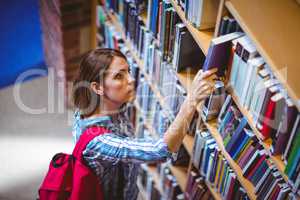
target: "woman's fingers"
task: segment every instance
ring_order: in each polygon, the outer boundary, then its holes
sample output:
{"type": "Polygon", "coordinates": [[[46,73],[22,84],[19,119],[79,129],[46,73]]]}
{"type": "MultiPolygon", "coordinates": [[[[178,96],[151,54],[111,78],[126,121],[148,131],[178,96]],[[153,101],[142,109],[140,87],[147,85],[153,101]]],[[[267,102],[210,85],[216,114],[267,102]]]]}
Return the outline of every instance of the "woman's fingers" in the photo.
{"type": "Polygon", "coordinates": [[[211,69],[202,73],[201,72],[200,79],[204,79],[208,78],[216,73],[218,69],[216,68],[212,68],[214,69],[211,69]]]}

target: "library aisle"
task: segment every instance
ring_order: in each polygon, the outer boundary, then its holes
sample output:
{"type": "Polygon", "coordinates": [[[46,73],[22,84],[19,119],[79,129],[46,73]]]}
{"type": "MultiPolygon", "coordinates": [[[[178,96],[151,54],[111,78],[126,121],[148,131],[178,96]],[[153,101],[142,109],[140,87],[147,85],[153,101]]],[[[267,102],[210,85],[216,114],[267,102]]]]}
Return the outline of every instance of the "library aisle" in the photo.
{"type": "MultiPolygon", "coordinates": [[[[60,152],[70,152],[73,147],[73,141],[70,122],[68,122],[68,114],[66,109],[63,113],[57,112],[57,104],[55,104],[54,112],[36,115],[26,113],[17,106],[13,94],[13,87],[7,87],[0,90],[0,111],[1,115],[0,120],[0,158],[1,162],[0,169],[0,200],[31,200],[37,198],[37,192],[43,178],[48,168],[50,160],[55,153],[60,152]]],[[[47,76],[25,82],[21,86],[21,93],[20,97],[25,105],[33,109],[39,109],[44,107],[48,107],[48,78],[47,76]]],[[[57,98],[57,93],[54,97],[57,98]]]]}

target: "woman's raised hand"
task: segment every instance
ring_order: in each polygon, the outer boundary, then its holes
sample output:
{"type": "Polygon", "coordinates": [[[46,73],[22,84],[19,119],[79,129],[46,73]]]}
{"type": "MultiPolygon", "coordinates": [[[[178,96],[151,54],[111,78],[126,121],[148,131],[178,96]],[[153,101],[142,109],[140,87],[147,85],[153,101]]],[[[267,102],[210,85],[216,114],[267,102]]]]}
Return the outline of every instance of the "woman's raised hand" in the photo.
{"type": "Polygon", "coordinates": [[[217,72],[217,68],[213,68],[213,69],[203,72],[204,71],[200,70],[199,71],[195,77],[190,88],[189,89],[187,97],[187,99],[191,104],[191,105],[196,107],[201,101],[205,99],[213,92],[215,83],[215,79],[218,77],[214,74],[217,72]]]}

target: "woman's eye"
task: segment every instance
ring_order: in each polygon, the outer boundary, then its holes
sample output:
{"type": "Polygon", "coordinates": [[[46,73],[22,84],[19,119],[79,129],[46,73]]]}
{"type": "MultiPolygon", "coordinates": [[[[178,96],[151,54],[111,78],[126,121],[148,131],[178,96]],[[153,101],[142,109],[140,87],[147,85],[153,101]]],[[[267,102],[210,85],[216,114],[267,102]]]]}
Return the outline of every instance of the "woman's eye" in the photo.
{"type": "Polygon", "coordinates": [[[116,80],[117,79],[119,79],[123,78],[123,75],[119,73],[115,75],[116,80]]]}

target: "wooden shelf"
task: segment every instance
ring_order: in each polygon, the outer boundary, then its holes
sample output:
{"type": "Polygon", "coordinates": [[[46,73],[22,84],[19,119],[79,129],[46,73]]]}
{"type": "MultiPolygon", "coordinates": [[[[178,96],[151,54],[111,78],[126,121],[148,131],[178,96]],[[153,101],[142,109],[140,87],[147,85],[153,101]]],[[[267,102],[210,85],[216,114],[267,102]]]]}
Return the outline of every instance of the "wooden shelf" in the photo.
{"type": "Polygon", "coordinates": [[[214,33],[213,31],[200,31],[193,26],[185,17],[185,14],[180,7],[181,6],[178,6],[175,0],[170,0],[171,3],[181,19],[186,26],[197,43],[205,55],[207,55],[211,40],[212,40],[214,33]]]}
{"type": "Polygon", "coordinates": [[[187,171],[188,173],[187,167],[174,166],[170,165],[170,169],[173,175],[175,176],[178,183],[182,191],[185,191],[188,177],[187,171]]]}
{"type": "Polygon", "coordinates": [[[215,200],[222,200],[222,197],[220,193],[214,190],[216,189],[212,186],[211,185],[208,181],[205,181],[206,184],[211,193],[215,200]]]}
{"type": "Polygon", "coordinates": [[[260,142],[267,151],[268,154],[270,158],[273,162],[277,168],[281,173],[282,176],[286,182],[288,182],[288,178],[286,174],[284,173],[285,165],[283,161],[281,159],[281,155],[275,155],[277,156],[272,155],[272,154],[270,150],[272,142],[271,138],[265,141],[262,140],[262,136],[260,132],[256,127],[252,117],[249,111],[246,109],[240,104],[238,99],[233,90],[234,89],[229,88],[228,90],[231,95],[233,100],[243,115],[244,116],[245,116],[248,122],[248,123],[253,131],[253,132],[260,141],[260,142]]]}
{"type": "Polygon", "coordinates": [[[146,25],[147,23],[147,11],[144,12],[140,14],[142,15],[140,15],[142,19],[144,24],[146,25]]]}
{"type": "Polygon", "coordinates": [[[242,28],[252,40],[259,52],[271,68],[277,77],[288,91],[289,95],[293,100],[300,111],[300,89],[299,78],[300,48],[300,7],[295,0],[276,1],[258,0],[254,0],[250,1],[246,0],[229,0],[225,4],[229,11],[234,17],[242,28]]]}
{"type": "Polygon", "coordinates": [[[190,135],[186,135],[184,138],[183,143],[184,146],[191,157],[192,157],[193,148],[194,142],[194,137],[190,135]]]}
{"type": "Polygon", "coordinates": [[[155,166],[149,166],[148,164],[148,171],[153,178],[153,179],[155,183],[156,187],[161,194],[163,194],[163,189],[161,187],[161,179],[159,173],[157,171],[157,167],[155,166]]]}
{"type": "Polygon", "coordinates": [[[255,189],[252,183],[244,177],[241,169],[235,162],[228,153],[225,148],[223,144],[223,141],[220,134],[219,133],[214,122],[208,122],[210,123],[205,123],[208,129],[213,137],[216,141],[217,144],[222,153],[222,154],[226,159],[230,166],[234,171],[237,176],[238,179],[241,184],[245,189],[250,199],[254,200],[256,199],[255,190],[255,189]]]}

